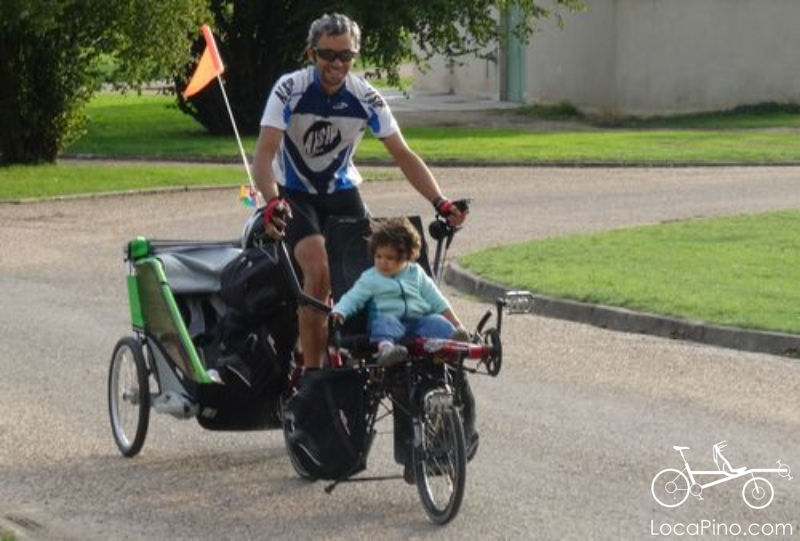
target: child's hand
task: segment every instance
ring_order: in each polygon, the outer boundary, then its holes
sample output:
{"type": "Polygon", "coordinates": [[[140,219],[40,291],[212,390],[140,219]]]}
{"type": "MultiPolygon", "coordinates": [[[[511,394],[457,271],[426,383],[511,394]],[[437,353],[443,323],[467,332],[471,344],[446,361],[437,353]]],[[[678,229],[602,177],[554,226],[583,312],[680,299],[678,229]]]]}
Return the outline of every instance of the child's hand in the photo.
{"type": "Polygon", "coordinates": [[[336,326],[340,326],[344,323],[345,319],[343,315],[339,313],[334,312],[329,315],[332,321],[332,323],[336,326]]]}
{"type": "Polygon", "coordinates": [[[462,326],[458,326],[452,335],[450,339],[461,342],[469,342],[471,339],[471,334],[462,326]]]}

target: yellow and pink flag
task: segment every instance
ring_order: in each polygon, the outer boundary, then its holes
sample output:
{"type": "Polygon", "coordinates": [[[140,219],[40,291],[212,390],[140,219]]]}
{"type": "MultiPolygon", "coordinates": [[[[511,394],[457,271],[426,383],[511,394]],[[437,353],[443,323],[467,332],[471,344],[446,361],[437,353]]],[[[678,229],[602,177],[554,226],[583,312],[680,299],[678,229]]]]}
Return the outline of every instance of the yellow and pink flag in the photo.
{"type": "Polygon", "coordinates": [[[258,207],[258,196],[257,192],[254,188],[245,185],[241,185],[240,190],[240,201],[246,206],[254,208],[258,207]]]}

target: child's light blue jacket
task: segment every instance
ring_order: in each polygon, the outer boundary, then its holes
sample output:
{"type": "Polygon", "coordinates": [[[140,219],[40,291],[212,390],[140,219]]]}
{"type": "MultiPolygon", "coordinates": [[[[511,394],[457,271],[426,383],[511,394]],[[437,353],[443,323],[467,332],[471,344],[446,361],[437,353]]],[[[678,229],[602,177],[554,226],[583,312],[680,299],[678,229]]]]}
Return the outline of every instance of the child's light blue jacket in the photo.
{"type": "Polygon", "coordinates": [[[332,310],[348,319],[366,307],[368,311],[368,317],[370,321],[379,315],[393,315],[401,319],[416,319],[426,315],[442,313],[451,306],[433,281],[417,263],[409,263],[405,269],[392,277],[386,277],[373,267],[363,272],[351,289],[341,297],[332,310]]]}

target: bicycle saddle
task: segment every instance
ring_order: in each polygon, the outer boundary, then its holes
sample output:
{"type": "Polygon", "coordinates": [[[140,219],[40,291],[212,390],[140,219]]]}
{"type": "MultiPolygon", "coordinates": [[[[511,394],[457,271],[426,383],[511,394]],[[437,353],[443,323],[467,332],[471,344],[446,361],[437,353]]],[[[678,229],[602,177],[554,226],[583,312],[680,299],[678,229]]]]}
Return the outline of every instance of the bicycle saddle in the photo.
{"type": "Polygon", "coordinates": [[[748,468],[744,467],[738,468],[733,468],[729,461],[722,455],[721,450],[727,448],[726,441],[723,441],[713,447],[714,451],[714,462],[716,463],[719,470],[726,475],[731,476],[738,475],[744,472],[748,468]],[[720,467],[718,460],[718,458],[723,461],[723,465],[720,467]],[[726,465],[730,473],[725,471],[726,465]]]}
{"type": "Polygon", "coordinates": [[[691,448],[685,447],[674,446],[673,448],[677,451],[686,450],[690,449],[691,448]]]}
{"type": "Polygon", "coordinates": [[[738,468],[732,468],[729,463],[728,466],[729,470],[730,468],[730,473],[726,472],[724,466],[723,467],[723,472],[727,475],[737,475],[742,473],[748,468],[744,467],[738,468]]]}
{"type": "Polygon", "coordinates": [[[732,476],[738,475],[744,472],[748,468],[744,467],[738,468],[734,468],[726,458],[717,450],[717,456],[723,461],[723,465],[719,468],[725,475],[732,476]],[[726,466],[727,468],[728,471],[726,471],[726,466]]]}

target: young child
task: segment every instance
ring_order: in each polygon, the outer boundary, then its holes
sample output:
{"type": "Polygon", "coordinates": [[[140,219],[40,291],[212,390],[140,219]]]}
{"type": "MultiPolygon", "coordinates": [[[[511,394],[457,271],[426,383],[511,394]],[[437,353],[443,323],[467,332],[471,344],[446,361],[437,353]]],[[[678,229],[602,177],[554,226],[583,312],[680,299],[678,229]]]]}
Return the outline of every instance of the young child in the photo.
{"type": "Polygon", "coordinates": [[[373,223],[371,234],[368,241],[375,265],[364,272],[353,286],[334,306],[331,317],[340,324],[366,307],[368,316],[370,341],[378,346],[378,365],[389,366],[405,360],[408,350],[398,342],[406,336],[413,336],[467,340],[469,335],[450,305],[434,282],[416,262],[421,248],[421,239],[416,229],[407,218],[392,218],[373,223]]]}

